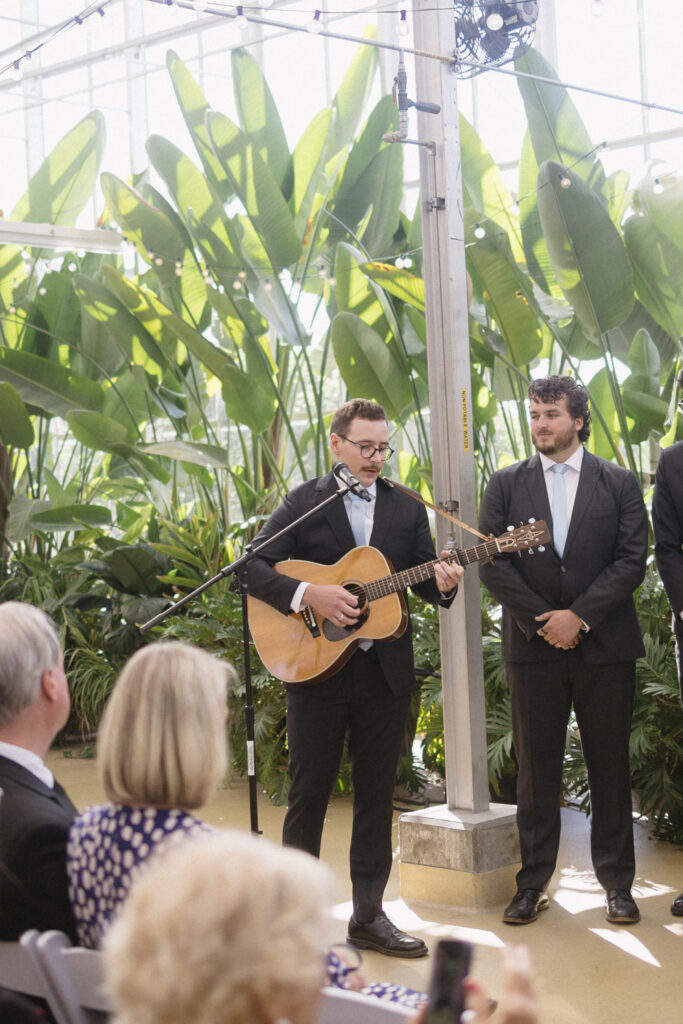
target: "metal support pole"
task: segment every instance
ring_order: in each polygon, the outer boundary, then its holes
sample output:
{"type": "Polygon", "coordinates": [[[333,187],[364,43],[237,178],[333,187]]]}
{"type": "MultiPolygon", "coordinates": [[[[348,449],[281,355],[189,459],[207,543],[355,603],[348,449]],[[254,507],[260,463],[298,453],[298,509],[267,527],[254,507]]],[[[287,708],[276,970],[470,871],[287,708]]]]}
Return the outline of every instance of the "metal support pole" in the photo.
{"type": "MultiPolygon", "coordinates": [[[[465,258],[457,86],[454,70],[445,63],[417,57],[415,75],[415,92],[418,100],[440,103],[441,114],[418,113],[418,138],[434,144],[420,147],[421,201],[434,486],[436,503],[455,510],[461,520],[476,526],[476,499],[470,375],[467,282],[465,258]]],[[[441,612],[441,642],[446,774],[448,807],[478,812],[489,809],[479,583],[477,566],[467,568],[463,585],[451,612],[441,612]]],[[[452,7],[435,5],[431,0],[414,0],[414,32],[416,49],[442,53],[455,48],[455,27],[452,7]]],[[[440,520],[436,527],[438,544],[445,547],[447,531],[440,520]]],[[[457,538],[459,546],[472,545],[470,534],[457,538]]]]}

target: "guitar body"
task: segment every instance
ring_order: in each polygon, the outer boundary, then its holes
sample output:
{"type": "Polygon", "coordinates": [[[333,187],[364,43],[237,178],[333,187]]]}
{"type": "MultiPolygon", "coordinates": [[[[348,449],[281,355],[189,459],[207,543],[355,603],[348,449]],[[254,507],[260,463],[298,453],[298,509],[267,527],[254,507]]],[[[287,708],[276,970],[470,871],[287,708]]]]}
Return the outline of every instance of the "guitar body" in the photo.
{"type": "Polygon", "coordinates": [[[264,601],[248,595],[248,614],[253,639],[261,660],[272,675],[286,683],[312,684],[324,680],[340,669],[356,650],[361,640],[389,641],[398,638],[405,630],[409,619],[403,592],[388,594],[368,603],[365,598],[364,585],[394,572],[390,562],[376,548],[361,546],[352,549],[334,565],[325,565],[303,560],[287,560],[273,566],[278,573],[319,585],[339,584],[358,595],[362,612],[359,625],[344,628],[315,614],[319,634],[314,636],[304,618],[311,610],[284,615],[264,601]]]}

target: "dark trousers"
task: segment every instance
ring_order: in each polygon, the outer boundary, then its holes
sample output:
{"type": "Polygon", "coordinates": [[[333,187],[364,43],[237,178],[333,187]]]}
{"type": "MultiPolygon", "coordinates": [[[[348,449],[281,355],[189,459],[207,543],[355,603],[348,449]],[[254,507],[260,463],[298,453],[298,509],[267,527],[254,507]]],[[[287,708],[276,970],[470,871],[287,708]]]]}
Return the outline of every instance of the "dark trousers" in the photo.
{"type": "Polygon", "coordinates": [[[577,650],[571,650],[557,663],[507,663],[507,671],[512,707],[514,744],[519,767],[517,794],[517,817],[523,866],[517,876],[518,888],[544,889],[555,870],[560,838],[560,805],[567,724],[573,702],[587,770],[591,797],[591,855],[596,876],[604,889],[630,889],[635,872],[629,754],[629,742],[635,682],[635,662],[606,665],[586,665],[577,650]]]}
{"type": "Polygon", "coordinates": [[[353,891],[354,916],[361,921],[371,921],[380,909],[392,862],[393,789],[410,706],[410,694],[395,696],[386,683],[373,645],[367,652],[357,651],[346,665],[330,679],[314,687],[288,686],[287,709],[290,789],[282,842],[318,856],[326,811],[341,759],[345,737],[348,731],[353,787],[353,820],[350,850],[350,869],[353,891]]]}

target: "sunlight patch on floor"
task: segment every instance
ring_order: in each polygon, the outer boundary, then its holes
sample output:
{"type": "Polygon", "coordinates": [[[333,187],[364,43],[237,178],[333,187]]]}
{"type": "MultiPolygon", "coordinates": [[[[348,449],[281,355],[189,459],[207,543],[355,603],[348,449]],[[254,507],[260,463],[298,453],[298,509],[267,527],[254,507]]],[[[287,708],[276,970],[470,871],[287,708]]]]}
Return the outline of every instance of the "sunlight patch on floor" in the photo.
{"type": "Polygon", "coordinates": [[[625,953],[653,966],[661,967],[660,962],[654,957],[643,943],[632,932],[623,930],[624,926],[620,930],[602,929],[588,929],[594,934],[620,949],[625,953]]]}

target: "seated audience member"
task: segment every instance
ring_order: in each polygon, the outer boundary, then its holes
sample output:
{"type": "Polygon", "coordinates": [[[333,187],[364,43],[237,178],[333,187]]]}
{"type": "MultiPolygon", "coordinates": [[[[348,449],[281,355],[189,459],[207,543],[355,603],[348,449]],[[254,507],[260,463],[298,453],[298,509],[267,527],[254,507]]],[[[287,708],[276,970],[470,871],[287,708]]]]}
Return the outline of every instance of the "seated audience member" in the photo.
{"type": "Polygon", "coordinates": [[[294,1024],[314,1024],[325,976],[323,956],[334,882],[328,868],[307,854],[246,835],[226,832],[189,840],[189,844],[165,851],[137,881],[105,940],[105,974],[115,1009],[113,1024],[272,1024],[285,1020],[294,1024]]]}
{"type": "MultiPolygon", "coordinates": [[[[158,846],[215,830],[191,813],[206,804],[226,771],[228,756],[226,728],[228,680],[234,672],[230,666],[203,651],[178,642],[160,642],[141,649],[129,659],[116,682],[102,718],[97,745],[98,773],[110,804],[90,808],[72,821],[66,858],[70,896],[81,946],[97,948],[145,863],[158,846]]],[[[425,999],[424,993],[390,983],[374,982],[368,985],[359,969],[359,952],[336,945],[328,953],[328,983],[416,1007],[425,999]]]]}
{"type": "Polygon", "coordinates": [[[0,940],[16,940],[28,928],[63,930],[75,941],[76,929],[68,898],[65,861],[68,831],[76,809],[43,761],[58,731],[66,724],[70,711],[70,698],[59,637],[54,623],[42,610],[21,602],[0,603],[0,831],[0,940]]]}
{"type": "Polygon", "coordinates": [[[70,831],[67,855],[69,893],[81,945],[96,948],[149,856],[160,846],[211,829],[191,812],[201,808],[212,795],[227,770],[227,688],[233,669],[226,663],[197,648],[179,642],[161,642],[139,649],[128,661],[117,679],[102,718],[97,745],[98,773],[110,804],[92,807],[74,819],[70,831]]]}

